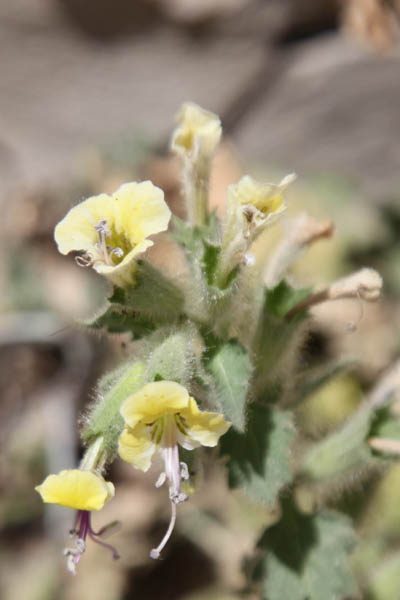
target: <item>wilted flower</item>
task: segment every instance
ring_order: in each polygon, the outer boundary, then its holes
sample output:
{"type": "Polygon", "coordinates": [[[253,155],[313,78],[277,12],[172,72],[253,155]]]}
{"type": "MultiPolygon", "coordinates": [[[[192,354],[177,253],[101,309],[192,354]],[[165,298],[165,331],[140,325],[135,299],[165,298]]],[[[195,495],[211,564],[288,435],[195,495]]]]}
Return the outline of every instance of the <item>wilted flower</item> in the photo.
{"type": "Polygon", "coordinates": [[[87,199],[71,209],[55,229],[55,238],[60,252],[65,255],[72,251],[80,251],[84,254],[76,259],[80,266],[91,266],[99,273],[107,277],[114,283],[121,285],[131,282],[132,272],[132,261],[154,243],[148,237],[167,229],[171,213],[164,199],[163,191],[148,180],[140,183],[134,182],[123,184],[112,195],[102,194],[87,199]]]}
{"type": "Polygon", "coordinates": [[[184,103],[177,117],[178,125],[173,133],[171,144],[171,148],[179,154],[188,155],[193,157],[202,156],[211,158],[215,151],[219,143],[222,132],[221,123],[219,117],[213,113],[206,110],[194,103],[184,103]]]}
{"type": "Polygon", "coordinates": [[[104,480],[101,476],[89,471],[77,469],[62,470],[59,474],[49,475],[42,484],[35,488],[45,503],[53,503],[78,510],[74,527],[70,533],[76,538],[75,548],[69,548],[64,551],[67,558],[68,569],[74,574],[76,573],[76,566],[85,550],[87,537],[99,544],[111,550],[114,559],[120,558],[117,551],[110,545],[103,542],[99,538],[112,524],[106,526],[97,532],[92,529],[91,522],[91,511],[101,509],[107,501],[113,497],[115,492],[113,484],[104,480]]]}
{"type": "Polygon", "coordinates": [[[178,383],[171,381],[160,381],[147,384],[124,402],[121,408],[121,414],[125,422],[125,428],[119,440],[119,455],[136,468],[147,471],[151,464],[154,453],[158,449],[164,459],[165,469],[156,484],[157,488],[168,481],[172,511],[171,521],[166,535],[159,546],[151,552],[152,558],[158,558],[173,529],[176,516],[176,505],[188,498],[181,490],[181,480],[189,478],[187,465],[179,460],[178,444],[189,451],[201,445],[212,447],[217,445],[219,438],[230,428],[230,423],[225,420],[222,414],[200,411],[194,398],[190,397],[187,390],[178,383]]]}

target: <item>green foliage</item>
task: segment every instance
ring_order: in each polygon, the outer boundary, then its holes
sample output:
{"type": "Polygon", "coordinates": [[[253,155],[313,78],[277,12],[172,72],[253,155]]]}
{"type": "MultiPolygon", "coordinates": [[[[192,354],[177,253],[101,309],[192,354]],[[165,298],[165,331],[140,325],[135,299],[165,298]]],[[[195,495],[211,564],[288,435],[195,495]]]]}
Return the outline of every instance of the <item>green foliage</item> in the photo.
{"type": "Polygon", "coordinates": [[[311,293],[311,288],[297,289],[292,287],[284,280],[283,280],[272,289],[266,290],[265,297],[265,311],[269,314],[281,318],[285,317],[289,311],[290,311],[311,293]]]}
{"type": "Polygon", "coordinates": [[[145,366],[143,362],[135,362],[131,364],[124,365],[100,381],[98,387],[96,394],[96,399],[83,427],[82,436],[86,444],[91,444],[100,434],[104,439],[103,446],[107,453],[109,460],[113,458],[117,450],[118,438],[121,433],[123,426],[123,420],[119,413],[121,405],[125,399],[137,391],[145,383],[145,366]]]}
{"type": "Polygon", "coordinates": [[[156,380],[162,379],[175,381],[187,386],[192,374],[194,361],[193,345],[195,332],[189,327],[182,327],[168,336],[158,345],[152,351],[147,362],[146,373],[146,381],[150,382],[156,380]]]}
{"type": "Polygon", "coordinates": [[[251,363],[248,355],[242,346],[236,340],[220,344],[220,345],[211,358],[206,364],[206,369],[212,378],[212,383],[216,392],[216,396],[217,400],[215,408],[223,412],[232,423],[234,427],[240,431],[244,431],[246,418],[246,399],[248,394],[252,369],[251,363]]]}
{"type": "Polygon", "coordinates": [[[306,311],[302,310],[289,318],[285,315],[310,294],[310,289],[296,290],[283,281],[274,288],[264,290],[264,298],[258,323],[256,337],[254,343],[254,351],[256,358],[258,388],[263,387],[270,381],[271,377],[282,371],[286,354],[297,347],[297,339],[295,335],[307,315],[306,311]]]}
{"type": "MultiPolygon", "coordinates": [[[[100,380],[92,407],[82,420],[82,439],[100,457],[94,465],[101,471],[104,456],[110,462],[115,456],[124,423],[119,411],[123,402],[148,382],[171,381],[182,384],[204,410],[221,413],[233,425],[219,441],[219,452],[225,464],[230,488],[241,488],[249,498],[237,495],[247,505],[259,504],[258,511],[272,520],[281,501],[280,520],[266,530],[258,544],[256,560],[260,559],[248,589],[257,581],[264,600],[352,600],[359,594],[349,568],[349,555],[355,543],[350,521],[340,514],[323,510],[317,514],[301,513],[294,498],[307,498],[310,507],[324,502],[334,487],[337,495],[351,483],[388,460],[367,444],[370,437],[400,439],[400,426],[379,390],[339,428],[322,439],[323,422],[315,418],[322,403],[315,399],[317,389],[324,395],[325,404],[338,408],[337,396],[344,398],[343,387],[331,385],[329,398],[324,384],[350,364],[322,365],[317,374],[307,363],[299,374],[298,361],[307,328],[307,305],[327,297],[327,293],[311,295],[311,289],[295,289],[285,279],[269,290],[263,282],[265,265],[261,243],[254,252],[254,242],[265,233],[283,206],[283,191],[291,176],[276,187],[248,180],[229,190],[225,222],[221,225],[215,213],[207,214],[206,204],[212,151],[206,138],[211,134],[219,139],[219,128],[202,125],[204,114],[198,126],[195,118],[184,135],[185,142],[179,146],[183,167],[183,181],[190,223],[173,216],[171,236],[183,252],[187,265],[175,280],[143,259],[130,263],[131,272],[110,278],[116,285],[101,312],[85,323],[89,328],[111,334],[130,333],[133,339],[130,361],[100,380]],[[295,407],[298,426],[287,406],[295,407]],[[205,127],[199,138],[193,130],[205,127]],[[319,440],[311,439],[318,430],[319,440]]],[[[215,453],[177,448],[183,437],[202,430],[204,444],[218,441],[210,435],[221,416],[197,416],[195,410],[166,418],[155,411],[133,434],[148,436],[151,444],[158,444],[168,462],[164,467],[172,500],[183,500],[178,488],[195,486],[202,478],[206,455],[215,459],[215,453]],[[188,484],[185,469],[179,461],[186,462],[191,476],[188,484]]],[[[102,220],[96,226],[99,241],[81,259],[81,264],[96,267],[97,261],[115,265],[127,249],[123,238],[120,246],[112,247],[110,224],[102,220]]],[[[303,240],[287,239],[292,257],[325,233],[314,224],[303,240]]],[[[358,407],[363,383],[352,373],[356,386],[345,383],[351,401],[358,407]]],[[[384,568],[382,578],[372,580],[371,599],[382,600],[376,590],[386,577],[384,568]]],[[[345,292],[363,301],[362,287],[345,292]]],[[[348,402],[336,422],[349,415],[348,402]]],[[[165,412],[180,412],[166,402],[165,412]]],[[[176,519],[173,509],[171,523],[162,547],[176,519]]],[[[333,410],[326,419],[332,432],[333,410]]],[[[285,243],[279,245],[275,259],[285,248],[285,243]]],[[[387,589],[396,589],[392,570],[391,583],[387,589]]],[[[290,269],[288,256],[283,263],[290,269]]],[[[146,447],[139,442],[138,452],[146,447]]]]}
{"type": "Polygon", "coordinates": [[[266,531],[258,543],[258,547],[265,554],[255,573],[255,577],[261,584],[263,600],[328,600],[347,600],[358,596],[357,587],[348,565],[348,557],[355,544],[355,537],[349,520],[340,514],[328,511],[313,515],[302,514],[289,498],[282,503],[282,515],[280,521],[266,531]]]}
{"type": "Polygon", "coordinates": [[[109,333],[131,332],[134,338],[140,338],[154,331],[156,327],[166,323],[170,324],[178,321],[183,315],[184,296],[181,290],[168,279],[157,269],[145,261],[138,261],[134,283],[125,289],[114,287],[113,292],[104,308],[93,318],[84,321],[84,325],[95,330],[104,330],[109,333]]]}
{"type": "Polygon", "coordinates": [[[184,250],[190,266],[192,270],[197,278],[203,278],[208,285],[213,285],[215,282],[215,276],[220,250],[220,240],[219,221],[213,212],[209,217],[205,225],[192,228],[186,223],[177,217],[173,217],[173,231],[172,236],[184,250]]]}
{"type": "Polygon", "coordinates": [[[289,412],[281,410],[272,406],[265,406],[253,403],[249,407],[247,428],[246,433],[240,433],[232,429],[221,439],[221,454],[227,456],[227,462],[230,487],[242,487],[251,500],[268,505],[274,503],[279,493],[292,479],[291,454],[291,447],[295,433],[292,416],[289,412]]]}
{"type": "Polygon", "coordinates": [[[396,440],[400,440],[400,419],[393,413],[392,406],[386,405],[377,409],[373,420],[371,426],[369,434],[372,437],[388,438],[396,440]]]}
{"type": "Polygon", "coordinates": [[[98,314],[97,316],[89,320],[84,321],[83,324],[94,330],[103,330],[111,334],[115,333],[131,332],[134,338],[139,338],[152,332],[155,328],[154,322],[149,318],[137,312],[120,305],[107,304],[98,314]]]}
{"type": "Polygon", "coordinates": [[[299,474],[312,481],[332,485],[350,483],[355,477],[359,478],[365,471],[379,464],[367,443],[374,425],[374,421],[377,415],[379,421],[382,407],[375,407],[369,402],[363,406],[338,430],[334,432],[312,446],[305,455],[299,469],[299,474]]]}
{"type": "Polygon", "coordinates": [[[161,272],[146,261],[138,261],[134,284],[125,290],[125,298],[124,305],[159,323],[170,323],[179,319],[183,311],[184,299],[183,293],[177,286],[164,276],[161,272]]]}
{"type": "Polygon", "coordinates": [[[378,566],[374,565],[374,569],[367,589],[366,600],[393,600],[398,598],[400,587],[400,553],[397,552],[384,560],[378,566]]]}

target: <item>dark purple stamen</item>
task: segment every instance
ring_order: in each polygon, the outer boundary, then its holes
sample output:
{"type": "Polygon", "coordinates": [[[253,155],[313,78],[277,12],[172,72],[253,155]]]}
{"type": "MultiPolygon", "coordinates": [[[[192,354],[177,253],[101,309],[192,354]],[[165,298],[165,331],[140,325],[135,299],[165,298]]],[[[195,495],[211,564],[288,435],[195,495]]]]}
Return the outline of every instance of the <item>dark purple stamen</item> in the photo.
{"type": "Polygon", "coordinates": [[[76,543],[76,547],[73,549],[67,549],[65,553],[67,557],[67,562],[69,570],[75,574],[76,570],[76,566],[79,562],[86,548],[86,540],[87,536],[96,543],[108,549],[112,552],[113,559],[119,559],[119,554],[113,546],[104,542],[99,539],[101,535],[108,527],[104,527],[97,532],[92,529],[91,522],[91,511],[79,510],[76,517],[74,528],[71,533],[77,538],[76,543]]]}

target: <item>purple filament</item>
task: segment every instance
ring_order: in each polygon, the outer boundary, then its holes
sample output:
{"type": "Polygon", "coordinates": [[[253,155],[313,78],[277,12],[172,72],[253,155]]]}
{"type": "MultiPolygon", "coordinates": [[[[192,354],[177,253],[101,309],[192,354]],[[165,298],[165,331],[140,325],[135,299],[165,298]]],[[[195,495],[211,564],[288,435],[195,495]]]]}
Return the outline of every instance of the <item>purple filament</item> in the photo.
{"type": "MultiPolygon", "coordinates": [[[[91,511],[79,510],[77,515],[75,531],[79,541],[80,539],[85,544],[87,536],[94,542],[108,549],[112,552],[113,559],[119,559],[120,557],[117,551],[113,546],[102,541],[100,537],[105,528],[100,529],[99,532],[95,532],[92,528],[91,523],[91,511]]],[[[75,564],[78,563],[84,551],[77,553],[74,559],[75,564]]]]}

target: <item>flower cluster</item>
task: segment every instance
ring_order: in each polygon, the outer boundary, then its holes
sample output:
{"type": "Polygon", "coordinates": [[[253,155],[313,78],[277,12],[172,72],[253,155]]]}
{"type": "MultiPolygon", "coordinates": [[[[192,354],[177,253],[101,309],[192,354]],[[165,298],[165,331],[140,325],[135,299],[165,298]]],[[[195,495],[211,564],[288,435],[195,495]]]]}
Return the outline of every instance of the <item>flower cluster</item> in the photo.
{"type": "Polygon", "coordinates": [[[153,559],[159,558],[174,529],[179,504],[188,500],[189,490],[194,488],[188,457],[196,454],[195,466],[212,447],[220,446],[213,453],[222,457],[231,486],[242,486],[251,499],[274,505],[280,491],[292,481],[291,444],[294,428],[289,410],[282,410],[277,399],[278,390],[285,387],[279,362],[299,354],[302,332],[296,328],[307,315],[306,310],[318,302],[353,297],[361,303],[378,299],[383,282],[376,272],[367,268],[318,292],[293,289],[284,277],[297,255],[316,240],[333,234],[333,224],[302,217],[272,256],[264,260],[251,247],[286,210],[286,190],[296,177],[290,173],[277,184],[260,182],[247,175],[228,187],[225,218],[220,222],[208,209],[208,192],[212,160],[217,151],[222,132],[219,117],[190,102],[182,107],[170,146],[182,163],[182,188],[186,209],[186,221],[174,218],[172,236],[187,264],[180,279],[146,261],[145,251],[153,244],[151,236],[168,230],[171,214],[161,190],[149,181],[124,183],[112,195],[102,194],[88,198],[70,210],[55,228],[55,240],[62,255],[75,252],[77,265],[92,268],[111,282],[113,289],[100,313],[86,325],[96,331],[130,334],[133,347],[125,362],[101,380],[96,388],[92,405],[82,418],[81,437],[86,450],[79,467],[48,476],[36,489],[44,502],[62,505],[78,511],[71,534],[75,543],[65,550],[69,570],[74,574],[89,539],[109,550],[115,560],[120,556],[114,547],[103,540],[116,526],[116,522],[95,530],[92,525],[92,511],[100,511],[114,496],[114,485],[105,479],[107,468],[118,456],[139,471],[147,472],[158,457],[162,467],[154,486],[165,487],[170,520],[162,541],[149,552],[153,559]]]}
{"type": "MultiPolygon", "coordinates": [[[[126,425],[119,439],[119,453],[122,458],[136,468],[146,472],[150,468],[153,453],[158,449],[164,460],[165,469],[161,474],[156,484],[158,488],[167,480],[172,513],[170,525],[166,535],[158,547],[150,552],[151,558],[158,558],[173,530],[176,518],[176,504],[186,500],[187,496],[181,489],[181,479],[187,480],[189,476],[187,465],[179,460],[178,444],[190,450],[202,445],[211,447],[216,445],[219,439],[228,429],[230,425],[221,414],[200,411],[195,401],[184,387],[173,381],[160,381],[145,385],[136,393],[126,399],[121,408],[121,414],[126,425]]],[[[87,468],[65,470],[56,475],[49,475],[42,484],[35,488],[42,497],[43,502],[57,504],[77,510],[77,516],[71,534],[75,539],[75,547],[65,549],[68,569],[75,574],[77,565],[85,551],[87,538],[111,550],[114,559],[120,558],[114,547],[101,540],[101,536],[108,532],[114,524],[107,525],[96,532],[91,526],[91,511],[99,511],[114,495],[114,485],[106,480],[95,470],[85,470],[90,466],[89,461],[84,458],[81,467],[87,468]]],[[[94,455],[93,467],[96,461],[94,455]]]]}
{"type": "MultiPolygon", "coordinates": [[[[56,475],[50,475],[36,488],[45,503],[54,503],[75,509],[77,513],[75,525],[71,533],[75,540],[75,546],[65,550],[69,569],[74,573],[89,539],[111,550],[113,557],[118,558],[118,552],[101,537],[111,529],[109,525],[95,532],[91,523],[91,512],[100,510],[114,495],[114,485],[103,478],[105,466],[113,460],[117,451],[122,459],[141,471],[148,470],[156,453],[161,456],[164,466],[155,487],[167,484],[172,517],[162,542],[150,552],[151,558],[158,558],[174,528],[177,505],[187,499],[189,472],[188,465],[179,458],[179,447],[192,451],[200,446],[214,447],[231,426],[230,421],[219,411],[202,411],[189,392],[191,381],[177,376],[172,368],[171,376],[151,376],[136,386],[138,374],[148,372],[140,367],[130,379],[115,381],[115,393],[100,399],[91,419],[97,422],[84,439],[88,447],[79,469],[65,470],[56,475]]],[[[136,284],[141,264],[137,261],[153,243],[150,236],[167,230],[171,215],[162,190],[149,181],[124,183],[111,196],[105,193],[90,197],[71,209],[55,228],[55,240],[62,255],[76,251],[76,263],[82,267],[91,267],[117,287],[132,293],[133,298],[138,298],[136,284]]],[[[184,192],[189,222],[194,229],[208,222],[208,182],[211,162],[221,138],[221,122],[216,115],[192,103],[186,103],[178,114],[178,122],[171,141],[171,148],[183,160],[184,192]]],[[[282,213],[285,207],[283,192],[294,177],[289,175],[277,185],[259,183],[247,176],[228,189],[227,216],[217,268],[221,276],[221,283],[243,258],[251,241],[262,228],[282,213]]],[[[180,293],[167,297],[173,286],[156,273],[152,281],[142,283],[145,295],[142,301],[147,327],[153,301],[157,307],[156,316],[164,303],[175,307],[180,293]]],[[[142,316],[135,305],[118,307],[121,314],[130,315],[133,323],[142,316]]],[[[140,273],[146,278],[152,270],[148,268],[140,273]]],[[[156,320],[149,329],[157,328],[156,320]]]]}

